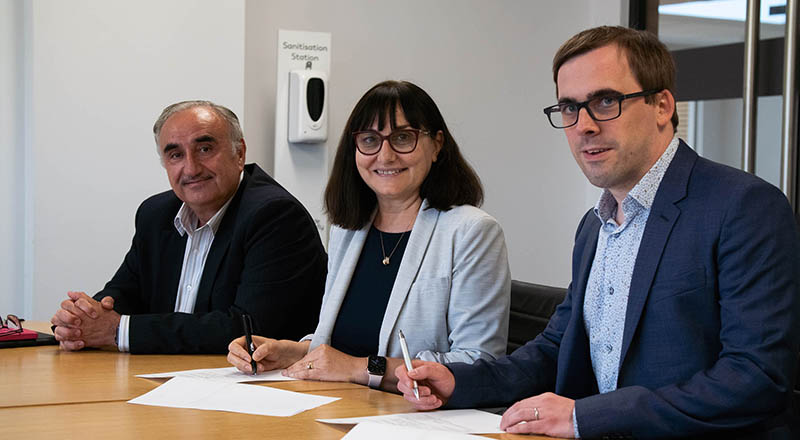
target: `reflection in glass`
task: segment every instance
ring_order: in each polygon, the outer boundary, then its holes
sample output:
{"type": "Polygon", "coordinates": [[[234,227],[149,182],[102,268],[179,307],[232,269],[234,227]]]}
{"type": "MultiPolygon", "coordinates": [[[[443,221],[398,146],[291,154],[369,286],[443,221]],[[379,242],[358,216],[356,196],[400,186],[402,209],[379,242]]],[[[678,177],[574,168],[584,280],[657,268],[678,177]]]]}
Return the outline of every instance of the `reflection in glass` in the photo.
{"type": "MultiPolygon", "coordinates": [[[[661,0],[659,8],[659,37],[671,51],[693,48],[704,48],[711,50],[716,46],[743,42],[745,30],[746,0],[679,1],[671,0],[661,0]]],[[[690,101],[678,91],[678,109],[680,120],[678,135],[685,140],[702,156],[741,169],[742,127],[742,107],[741,90],[738,98],[690,101]]],[[[756,142],[756,174],[775,185],[779,185],[780,163],[781,96],[761,96],[757,101],[756,142]]],[[[784,37],[785,12],[780,7],[785,5],[785,0],[761,0],[760,40],[784,37]]],[[[731,72],[741,71],[744,66],[732,62],[730,67],[726,65],[724,70],[731,72]]],[[[719,80],[711,77],[699,77],[693,80],[701,84],[719,80]]],[[[681,66],[677,73],[681,76],[681,66]]]]}

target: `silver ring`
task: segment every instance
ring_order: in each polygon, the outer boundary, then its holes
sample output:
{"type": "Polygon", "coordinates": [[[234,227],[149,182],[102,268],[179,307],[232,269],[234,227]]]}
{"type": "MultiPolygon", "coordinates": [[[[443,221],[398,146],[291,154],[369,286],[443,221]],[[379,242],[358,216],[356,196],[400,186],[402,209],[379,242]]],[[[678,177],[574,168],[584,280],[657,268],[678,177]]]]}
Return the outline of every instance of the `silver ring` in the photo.
{"type": "Polygon", "coordinates": [[[534,417],[536,421],[540,420],[540,415],[538,407],[535,407],[534,410],[534,417]]]}
{"type": "Polygon", "coordinates": [[[308,370],[312,370],[313,368],[313,364],[312,362],[308,362],[307,366],[306,367],[308,370]]]}

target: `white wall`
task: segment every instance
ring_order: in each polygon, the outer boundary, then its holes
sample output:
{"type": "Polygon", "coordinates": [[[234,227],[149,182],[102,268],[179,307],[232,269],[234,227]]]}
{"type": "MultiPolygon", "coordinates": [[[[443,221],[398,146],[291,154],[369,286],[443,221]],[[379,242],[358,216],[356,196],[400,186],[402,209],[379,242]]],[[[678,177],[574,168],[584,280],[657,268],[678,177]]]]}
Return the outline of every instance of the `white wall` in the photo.
{"type": "Polygon", "coordinates": [[[30,115],[29,147],[31,174],[28,178],[31,236],[26,245],[30,256],[26,270],[30,273],[26,315],[39,319],[49,319],[67,290],[83,290],[91,294],[99,290],[119,266],[131,242],[135,209],[145,197],[169,188],[165,173],[159,164],[150,127],[164,106],[179,100],[202,98],[225,104],[243,117],[244,69],[244,1],[199,0],[141,0],[134,2],[115,0],[37,0],[29,3],[26,20],[31,39],[26,56],[31,68],[25,78],[32,93],[25,104],[30,115]]]}
{"type": "Polygon", "coordinates": [[[504,224],[515,278],[563,286],[569,281],[569,259],[575,222],[596,196],[572,160],[562,133],[550,128],[540,110],[555,101],[549,63],[558,44],[583,27],[621,23],[627,2],[573,0],[557,2],[454,0],[397,2],[289,0],[186,0],[125,2],[121,0],[0,0],[0,141],[5,160],[0,167],[0,313],[16,312],[33,319],[48,320],[68,289],[97,292],[116,270],[131,242],[135,209],[145,197],[168,188],[149,129],[163,106],[182,99],[207,98],[231,107],[242,119],[248,143],[248,158],[271,170],[273,160],[276,43],[278,28],[332,32],[331,150],[354,103],[372,84],[391,77],[412,80],[427,90],[439,104],[457,141],[486,184],[486,209],[504,224]]]}
{"type": "Polygon", "coordinates": [[[22,315],[24,306],[22,295],[23,287],[23,256],[22,237],[24,212],[23,208],[23,158],[24,150],[22,142],[22,91],[23,66],[21,62],[24,40],[22,29],[23,4],[22,0],[0,0],[0,98],[0,158],[0,208],[0,293],[0,314],[3,318],[10,313],[22,315]]]}
{"type": "Polygon", "coordinates": [[[329,140],[326,147],[332,156],[345,121],[356,101],[372,85],[386,79],[405,79],[417,83],[435,99],[460,147],[483,181],[487,193],[484,209],[498,218],[506,233],[513,278],[564,286],[570,281],[570,258],[574,231],[580,217],[594,201],[597,192],[590,187],[572,159],[562,131],[552,129],[540,109],[555,102],[551,70],[551,58],[560,44],[579,30],[601,24],[620,24],[627,15],[627,2],[574,0],[554,2],[515,0],[408,0],[400,3],[363,0],[340,0],[333,2],[306,0],[247,0],[246,7],[245,116],[253,122],[244,130],[252,156],[271,170],[274,132],[275,66],[278,29],[332,32],[329,140]]]}

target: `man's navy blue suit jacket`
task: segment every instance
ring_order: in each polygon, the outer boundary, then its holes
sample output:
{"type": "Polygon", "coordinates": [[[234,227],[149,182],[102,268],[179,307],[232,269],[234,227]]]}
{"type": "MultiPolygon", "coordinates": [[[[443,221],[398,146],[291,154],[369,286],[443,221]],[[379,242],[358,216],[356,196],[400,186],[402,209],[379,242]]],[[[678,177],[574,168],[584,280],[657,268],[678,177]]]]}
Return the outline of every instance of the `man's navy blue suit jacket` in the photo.
{"type": "Polygon", "coordinates": [[[591,210],[583,217],[578,228],[573,253],[572,280],[565,300],[557,309],[543,333],[508,356],[493,362],[448,365],[456,377],[456,387],[447,407],[484,407],[505,405],[548,391],[573,399],[581,437],[634,436],[639,438],[702,435],[714,432],[758,432],[788,439],[793,381],[800,340],[800,240],[794,217],[784,195],[775,187],[752,175],[703,159],[682,142],[658,189],[639,249],[631,283],[624,330],[617,391],[599,394],[592,367],[583,314],[585,288],[597,245],[600,222],[591,210]]]}
{"type": "Polygon", "coordinates": [[[99,300],[106,296],[113,296],[117,313],[131,315],[129,330],[130,350],[134,353],[225,353],[231,340],[243,335],[241,313],[251,314],[256,334],[279,339],[298,339],[313,331],[317,322],[326,275],[327,257],[312,219],[302,204],[255,164],[247,164],[244,170],[244,176],[217,230],[204,266],[193,314],[174,312],[187,239],[186,233],[181,237],[174,226],[174,218],[182,203],[171,190],[150,197],[141,204],[136,215],[136,230],[131,247],[116,274],[94,298],[99,300]]]}

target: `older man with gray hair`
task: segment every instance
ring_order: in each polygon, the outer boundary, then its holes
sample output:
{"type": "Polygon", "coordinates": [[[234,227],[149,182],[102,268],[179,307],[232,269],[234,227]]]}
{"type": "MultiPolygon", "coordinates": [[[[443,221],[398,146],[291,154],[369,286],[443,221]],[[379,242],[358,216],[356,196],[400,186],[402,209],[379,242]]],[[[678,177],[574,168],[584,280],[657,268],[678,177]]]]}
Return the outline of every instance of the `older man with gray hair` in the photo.
{"type": "Polygon", "coordinates": [[[165,107],[153,128],[159,155],[172,189],[148,198],[137,211],[132,245],[118,271],[100,292],[92,298],[82,292],[70,292],[51,320],[63,350],[78,350],[88,347],[116,346],[119,350],[135,353],[225,353],[230,340],[242,334],[242,314],[251,315],[255,332],[277,338],[300,338],[314,329],[324,287],[327,259],[313,221],[304,206],[255,164],[245,165],[246,146],[238,119],[231,110],[208,101],[185,101],[165,107]]]}

